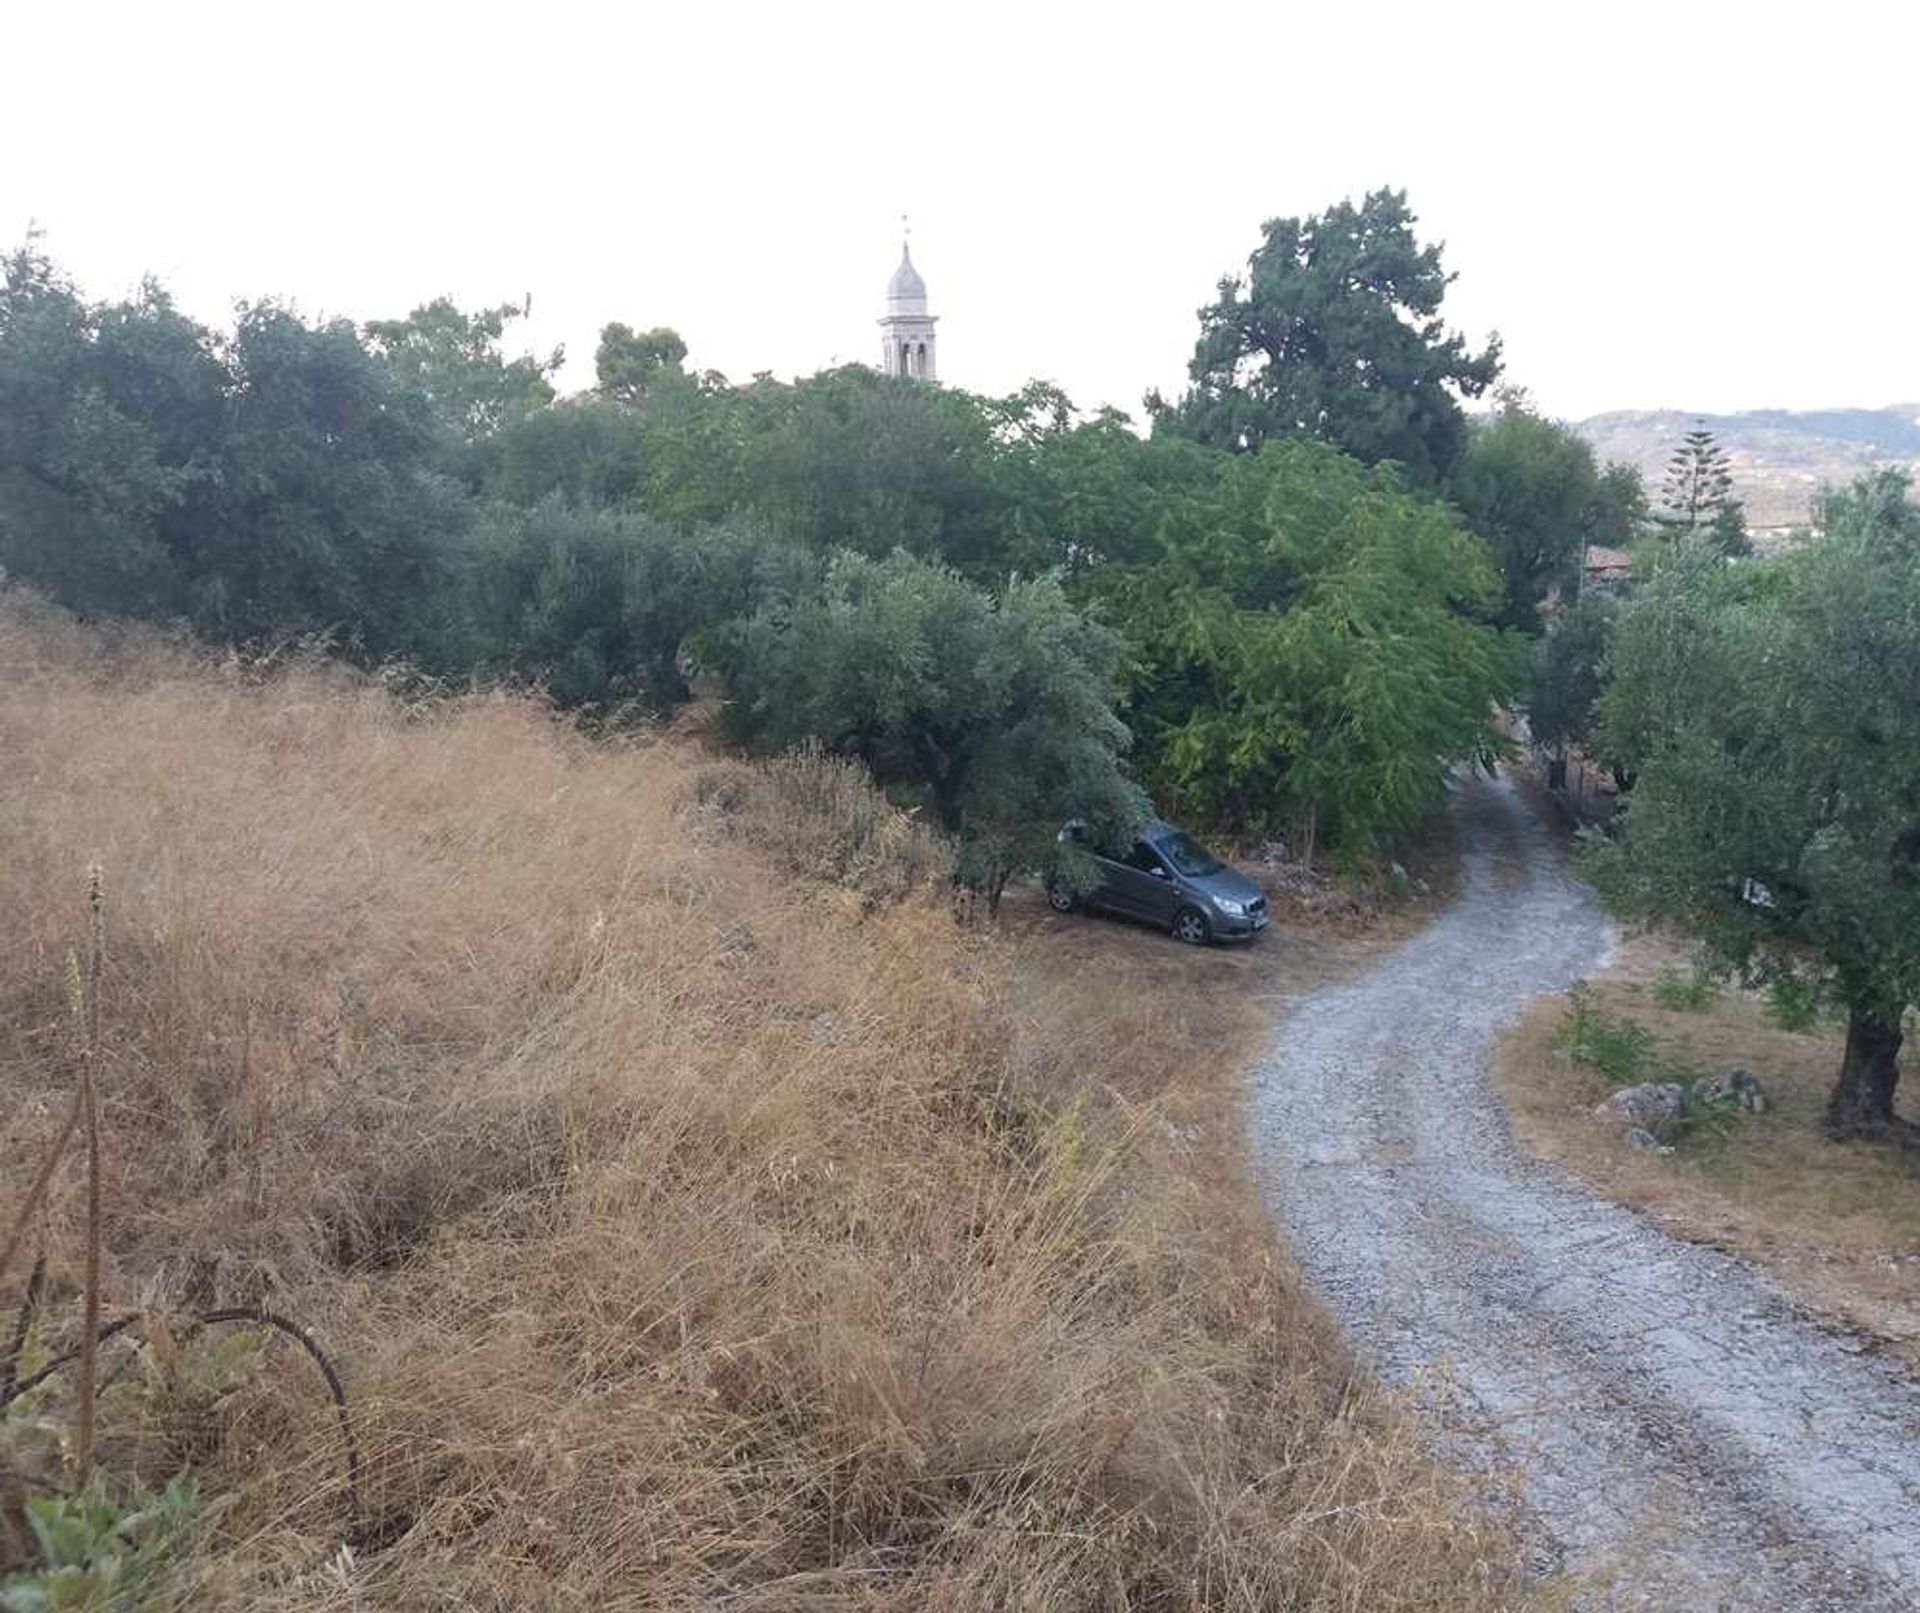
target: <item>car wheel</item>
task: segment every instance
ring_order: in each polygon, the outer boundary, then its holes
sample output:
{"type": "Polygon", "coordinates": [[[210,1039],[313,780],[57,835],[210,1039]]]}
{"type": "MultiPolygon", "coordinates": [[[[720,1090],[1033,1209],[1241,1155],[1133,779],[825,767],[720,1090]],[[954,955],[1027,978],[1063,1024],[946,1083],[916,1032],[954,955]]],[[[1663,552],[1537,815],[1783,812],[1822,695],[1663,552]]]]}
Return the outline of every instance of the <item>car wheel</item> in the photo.
{"type": "Polygon", "coordinates": [[[1205,945],[1211,938],[1211,929],[1205,915],[1195,907],[1182,907],[1173,920],[1172,932],[1177,939],[1191,945],[1205,945]]]}
{"type": "Polygon", "coordinates": [[[1079,905],[1079,900],[1072,888],[1063,884],[1056,884],[1048,887],[1047,898],[1050,906],[1058,913],[1072,913],[1079,905]]]}

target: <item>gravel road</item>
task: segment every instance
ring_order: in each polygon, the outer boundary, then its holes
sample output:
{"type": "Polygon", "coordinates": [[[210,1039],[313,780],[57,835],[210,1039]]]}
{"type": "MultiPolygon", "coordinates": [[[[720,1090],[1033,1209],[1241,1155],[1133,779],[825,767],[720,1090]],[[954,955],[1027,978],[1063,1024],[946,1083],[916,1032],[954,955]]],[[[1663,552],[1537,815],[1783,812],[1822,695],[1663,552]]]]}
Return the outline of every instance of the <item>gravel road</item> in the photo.
{"type": "Polygon", "coordinates": [[[1920,1395],[1896,1369],[1799,1317],[1763,1276],[1726,1255],[1676,1240],[1519,1151],[1487,1072],[1494,1040],[1537,994],[1559,989],[1603,961],[1613,937],[1587,888],[1569,876],[1553,840],[1506,781],[1466,783],[1456,804],[1465,864],[1463,895],[1440,919],[1355,978],[1307,997],[1287,1016],[1256,1075],[1249,1117],[1267,1196],[1309,1278],[1379,1375],[1414,1391],[1450,1460],[1515,1478],[1535,1572],[1570,1576],[1577,1606],[1595,1608],[1864,1609],[1920,1607],[1920,1395]]]}

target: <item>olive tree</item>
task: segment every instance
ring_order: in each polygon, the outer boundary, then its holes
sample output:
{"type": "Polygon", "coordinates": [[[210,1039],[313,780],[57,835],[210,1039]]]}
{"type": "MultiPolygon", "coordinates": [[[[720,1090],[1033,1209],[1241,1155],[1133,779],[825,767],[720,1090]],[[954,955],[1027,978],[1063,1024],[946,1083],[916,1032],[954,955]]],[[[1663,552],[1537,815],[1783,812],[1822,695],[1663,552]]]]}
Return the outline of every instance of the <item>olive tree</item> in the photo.
{"type": "Polygon", "coordinates": [[[817,592],[763,608],[722,634],[720,657],[733,691],[730,720],[741,738],[777,749],[812,740],[865,761],[882,784],[917,794],[960,849],[962,878],[985,890],[992,904],[1013,872],[1050,866],[1056,856],[1055,833],[1064,819],[1080,815],[1108,828],[1129,828],[1146,814],[1145,799],[1120,769],[1129,734],[1113,710],[1125,646],[1115,634],[1078,613],[1052,578],[1010,582],[995,596],[950,569],[900,552],[878,560],[843,551],[831,558],[817,592]]]}
{"type": "Polygon", "coordinates": [[[1904,1012],[1920,998],[1920,518],[1902,473],[1880,472],[1825,500],[1825,538],[1776,563],[1727,565],[1708,536],[1680,542],[1662,559],[1618,627],[1600,717],[1605,747],[1639,771],[1615,843],[1599,848],[1593,864],[1603,889],[1625,912],[1692,932],[1720,964],[1758,983],[1790,976],[1813,980],[1847,1012],[1846,1050],[1828,1110],[1828,1130],[1842,1138],[1911,1130],[1893,1111],[1904,1012]]]}

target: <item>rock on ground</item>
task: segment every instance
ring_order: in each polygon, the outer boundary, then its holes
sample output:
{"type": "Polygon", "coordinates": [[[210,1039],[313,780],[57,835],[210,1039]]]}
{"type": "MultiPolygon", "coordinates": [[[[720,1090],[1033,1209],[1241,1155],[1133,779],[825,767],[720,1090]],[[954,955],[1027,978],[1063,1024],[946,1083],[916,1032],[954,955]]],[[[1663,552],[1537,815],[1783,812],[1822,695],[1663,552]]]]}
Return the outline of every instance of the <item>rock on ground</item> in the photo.
{"type": "Polygon", "coordinates": [[[1589,891],[1566,872],[1557,847],[1507,782],[1463,783],[1456,806],[1465,846],[1464,894],[1439,920],[1356,978],[1308,997],[1285,1020],[1254,1081],[1249,1118],[1266,1192],[1310,1279],[1379,1374],[1415,1391],[1451,1460],[1515,1475],[1545,1561],[1565,1568],[1584,1607],[1863,1609],[1920,1607],[1920,1394],[1897,1370],[1804,1321],[1762,1276],[1724,1254],[1680,1242],[1518,1150],[1487,1070],[1495,1038],[1537,993],[1559,990],[1603,961],[1612,937],[1589,891]]]}
{"type": "Polygon", "coordinates": [[[1689,1108],[1688,1088],[1680,1083],[1663,1082],[1633,1085],[1613,1092],[1593,1110],[1597,1118],[1641,1126],[1685,1116],[1689,1108]]]}

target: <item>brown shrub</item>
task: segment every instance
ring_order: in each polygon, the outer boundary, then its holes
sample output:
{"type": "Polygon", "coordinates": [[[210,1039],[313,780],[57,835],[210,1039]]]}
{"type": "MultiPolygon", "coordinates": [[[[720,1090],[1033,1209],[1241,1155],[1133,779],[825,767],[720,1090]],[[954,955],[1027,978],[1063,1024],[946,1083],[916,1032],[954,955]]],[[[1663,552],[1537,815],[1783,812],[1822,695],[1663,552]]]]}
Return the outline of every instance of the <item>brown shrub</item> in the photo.
{"type": "Polygon", "coordinates": [[[951,874],[955,862],[952,846],[936,831],[890,803],[857,761],[835,756],[812,744],[765,760],[718,762],[696,773],[690,795],[696,824],[760,849],[789,872],[842,885],[873,901],[895,900],[936,890],[951,874]]]}
{"type": "MultiPolygon", "coordinates": [[[[153,642],[96,665],[89,636],[41,613],[0,605],[0,806],[11,835],[0,886],[13,937],[0,978],[3,1187],[12,1196],[61,1106],[50,1042],[89,857],[105,865],[109,942],[102,1011],[109,1284],[122,1302],[188,1268],[205,1297],[270,1300],[311,1322],[344,1364],[364,1447],[372,1546],[324,1566],[338,1515],[338,1454],[323,1402],[289,1374],[261,1375],[223,1395],[196,1450],[212,1507],[199,1606],[895,1608],[1487,1607],[1494,1542],[1400,1422],[1359,1390],[1275,1247],[1229,1136],[1231,1066],[1181,1094],[1116,1069],[1069,1076],[1096,1003],[1030,1013],[1015,990],[1021,943],[962,931],[920,889],[931,852],[840,768],[816,756],[717,774],[673,742],[596,748],[526,699],[484,696],[414,712],[337,672],[295,668],[261,682],[153,642]],[[892,901],[879,907],[778,870],[798,866],[892,901]],[[1215,1121],[1204,1149],[1168,1122],[1176,1107],[1215,1121]],[[717,812],[738,831],[721,850],[687,827],[717,812]]],[[[72,1293],[77,1181],[66,1175],[49,1218],[52,1267],[72,1293]]],[[[1144,1013],[1101,1057],[1176,1062],[1144,1013]]]]}

